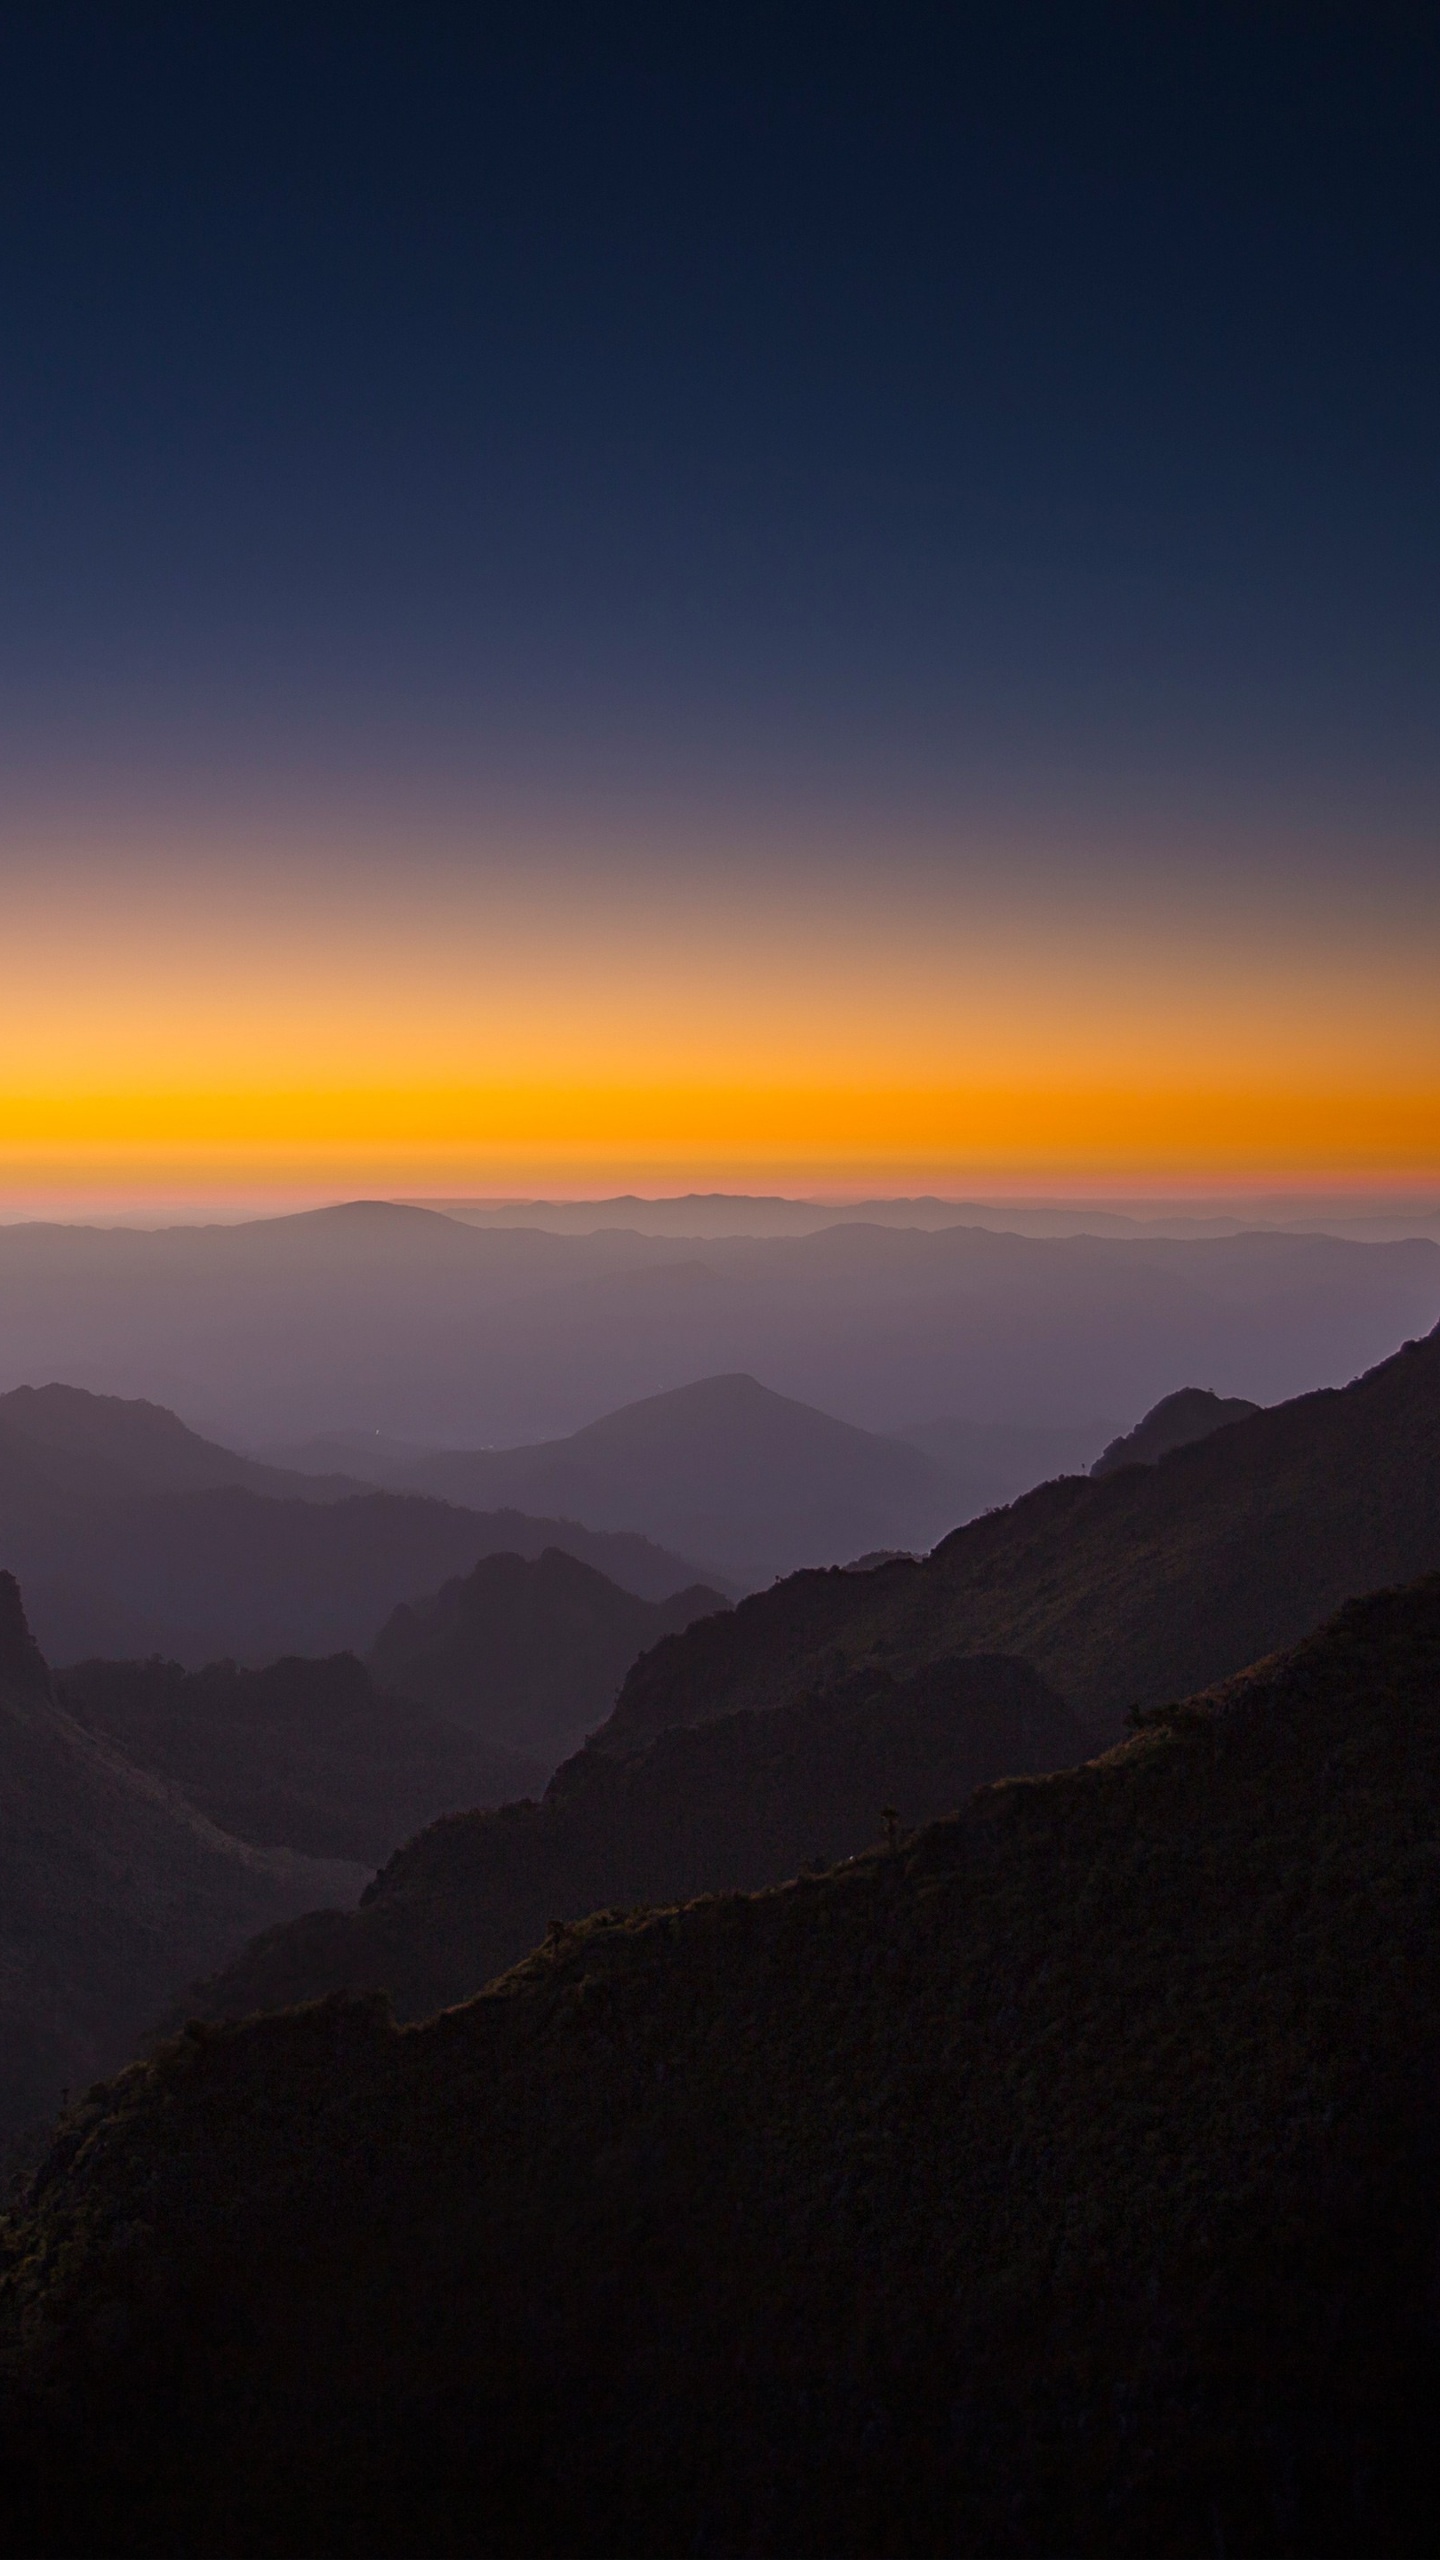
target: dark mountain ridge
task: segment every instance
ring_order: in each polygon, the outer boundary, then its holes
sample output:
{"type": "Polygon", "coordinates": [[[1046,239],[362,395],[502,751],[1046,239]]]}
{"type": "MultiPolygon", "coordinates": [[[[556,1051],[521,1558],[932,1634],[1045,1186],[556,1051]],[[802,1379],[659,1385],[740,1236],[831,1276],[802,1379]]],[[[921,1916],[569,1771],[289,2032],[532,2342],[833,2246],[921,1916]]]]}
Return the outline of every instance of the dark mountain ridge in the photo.
{"type": "Polygon", "coordinates": [[[1440,1327],[1353,1382],[1264,1409],[1159,1459],[1100,1479],[1062,1478],[957,1530],[923,1560],[886,1563],[869,1574],[802,1573],[663,1643],[634,1666],[598,1747],[623,1750],[669,1726],[778,1702],[876,1661],[903,1675],[942,1655],[999,1650],[1027,1658],[1073,1706],[1097,1741],[1114,1738],[1132,1704],[1154,1704],[1204,1686],[1298,1637],[1356,1589],[1409,1579],[1440,1566],[1440,1327]]]}
{"type": "Polygon", "coordinates": [[[236,2016],[337,1990],[388,1992],[402,2017],[421,2017],[469,1996],[540,1940],[553,1920],[572,1921],[599,1907],[685,1900],[699,1893],[775,1884],[804,1864],[851,1857],[877,1839],[889,1818],[908,1827],[935,1818],[999,1775],[1050,1770],[1080,1758],[1084,1739],[1074,1718],[1028,1666],[999,1656],[935,1663],[908,1683],[869,1671],[824,1697],[663,1733],[630,1760],[584,1750],[557,1772],[542,1804],[519,1803],[437,1824],[397,1852],[351,1914],[316,1913],[270,1931],[189,1999],[204,2016],[236,2016]]]}
{"type": "Polygon", "coordinates": [[[1097,1479],[1132,1464],[1153,1464],[1174,1449],[1203,1438],[1230,1423],[1246,1419],[1261,1408],[1245,1398],[1221,1398],[1209,1390],[1191,1387],[1176,1391],[1156,1404],[1133,1429],[1112,1439],[1088,1470],[1097,1479]]]}
{"type": "Polygon", "coordinates": [[[1300,1648],[1162,1716],[1099,1764],[992,1788],[903,1847],[760,1895],[594,1919],[561,1933],[481,1997],[403,2031],[380,2002],[335,2000],[181,2038],[73,2112],[7,2231],[0,2314],[9,2397],[7,2518],[24,2554],[448,2554],[868,2560],[958,2552],[1085,2560],[1348,2560],[1361,2549],[1405,2560],[1429,2547],[1436,2494],[1434,2268],[1440,2232],[1434,2056],[1440,2048],[1440,1577],[1354,1604],[1300,1648]]]}

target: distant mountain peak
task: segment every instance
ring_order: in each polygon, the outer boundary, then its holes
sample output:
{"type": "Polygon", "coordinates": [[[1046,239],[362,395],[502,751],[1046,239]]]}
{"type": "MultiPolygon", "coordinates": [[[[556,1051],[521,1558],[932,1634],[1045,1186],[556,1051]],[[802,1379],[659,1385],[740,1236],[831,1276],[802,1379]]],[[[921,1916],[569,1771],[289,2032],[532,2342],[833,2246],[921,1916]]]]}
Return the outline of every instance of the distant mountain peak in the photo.
{"type": "Polygon", "coordinates": [[[1089,1470],[1093,1478],[1103,1478],[1128,1465],[1153,1464],[1172,1450],[1195,1443],[1231,1423],[1248,1419],[1263,1408],[1246,1398],[1222,1398],[1209,1389],[1186,1387],[1163,1397],[1131,1431],[1112,1440],[1089,1470]]]}

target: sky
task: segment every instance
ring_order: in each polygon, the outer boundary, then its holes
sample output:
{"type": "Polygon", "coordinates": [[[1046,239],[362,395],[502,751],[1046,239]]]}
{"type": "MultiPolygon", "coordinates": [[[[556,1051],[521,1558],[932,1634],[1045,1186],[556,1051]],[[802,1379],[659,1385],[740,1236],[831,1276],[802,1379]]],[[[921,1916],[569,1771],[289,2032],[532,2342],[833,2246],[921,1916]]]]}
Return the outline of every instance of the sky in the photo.
{"type": "Polygon", "coordinates": [[[0,1201],[372,1191],[1186,1186],[1440,1181],[1439,313],[1438,21],[1416,9],[1033,6],[978,8],[12,8],[0,31],[0,1201]]]}

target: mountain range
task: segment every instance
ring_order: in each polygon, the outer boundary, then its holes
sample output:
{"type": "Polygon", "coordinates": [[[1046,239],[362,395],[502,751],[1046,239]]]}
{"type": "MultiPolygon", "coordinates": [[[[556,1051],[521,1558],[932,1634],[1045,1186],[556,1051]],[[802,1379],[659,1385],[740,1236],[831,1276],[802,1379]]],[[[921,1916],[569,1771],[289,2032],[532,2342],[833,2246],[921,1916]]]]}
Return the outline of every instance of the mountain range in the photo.
{"type": "Polygon", "coordinates": [[[160,1407],[58,1385],[0,1396],[0,1555],[23,1582],[33,1622],[50,1658],[170,1656],[194,1668],[223,1656],[258,1665],[281,1654],[367,1650],[391,1608],[469,1570],[479,1555],[504,1551],[534,1557],[556,1543],[643,1598],[662,1599],[697,1582],[697,1567],[640,1536],[507,1511],[482,1516],[433,1499],[357,1489],[355,1480],[282,1471],[205,1441],[160,1407]]]}
{"type": "Polygon", "coordinates": [[[658,1646],[631,1671],[600,1746],[621,1749],[666,1727],[779,1703],[876,1662],[903,1676],[936,1658],[971,1651],[1007,1651],[1027,1658],[1078,1714],[1096,1744],[1115,1739],[1131,1706],[1158,1704],[1219,1679],[1301,1634],[1352,1593],[1440,1567],[1440,1327],[1342,1389],[1321,1390],[1233,1422],[1209,1436],[1102,1478],[1062,1478],[958,1529],[923,1560],[894,1559],[867,1573],[803,1572],[658,1646]]]}
{"type": "MultiPolygon", "coordinates": [[[[957,2551],[1122,2560],[1201,2554],[1412,2555],[1428,2547],[1435,2501],[1435,2068],[1440,2022],[1440,1575],[1354,1603],[1296,1649],[1161,1714],[1100,1763],[985,1789],[949,1821],[778,1890],[586,1920],[462,2006],[401,2032],[383,2000],[334,1999],[229,2026],[196,2026],[74,2109],[6,2226],[0,2286],[0,2427],[10,2534],[31,2560],[84,2550],[520,2554],[787,2553],[808,2560],[957,2551]]],[[[1153,1471],[1186,1480],[1181,1451],[1153,1471]]]]}
{"type": "MultiPolygon", "coordinates": [[[[360,1912],[283,1923],[203,1989],[199,2005],[217,2015],[346,1989],[388,1989],[408,2009],[425,1983],[438,2003],[463,1997],[520,1952],[545,1919],[599,1905],[780,1879],[785,1867],[751,1863],[741,1772],[752,1754],[758,1836],[798,1859],[822,1847],[818,1812],[773,1835],[765,1826],[765,1773],[789,1728],[770,1719],[798,1714],[818,1751],[858,1713],[895,1770],[886,1795],[860,1793],[844,1848],[864,1846],[884,1801],[914,1820],[987,1778],[1075,1761],[1122,1731],[1126,1712],[1236,1671],[1340,1603],[1354,1579],[1378,1582],[1440,1566],[1440,1330],[1349,1387],[1248,1416],[1104,1478],[1063,1479],[956,1533],[928,1558],[798,1575],[649,1646],[628,1671],[612,1714],[552,1779],[544,1802],[441,1827],[410,1844],[368,1893],[360,1912]],[[974,1661],[1001,1657],[1005,1679],[1041,1675],[1047,1710],[954,1728],[925,1721],[974,1661]]],[[[1185,1425],[1214,1419],[1212,1398],[1185,1425]]]]}
{"type": "Polygon", "coordinates": [[[146,1230],[0,1226],[0,1386],[51,1379],[167,1405],[217,1440],[252,1450],[353,1429],[432,1446],[527,1446],[578,1430],[599,1415],[703,1377],[740,1374],[877,1434],[942,1415],[1048,1430],[1139,1414],[1186,1377],[1267,1404],[1346,1378],[1440,1316],[1440,1245],[1427,1236],[1383,1244],[1271,1231],[1174,1239],[1152,1234],[1026,1236],[959,1222],[929,1231],[848,1220],[797,1236],[652,1236],[616,1228],[569,1235],[522,1227],[483,1230],[421,1208],[364,1201],[245,1225],[146,1230]]]}

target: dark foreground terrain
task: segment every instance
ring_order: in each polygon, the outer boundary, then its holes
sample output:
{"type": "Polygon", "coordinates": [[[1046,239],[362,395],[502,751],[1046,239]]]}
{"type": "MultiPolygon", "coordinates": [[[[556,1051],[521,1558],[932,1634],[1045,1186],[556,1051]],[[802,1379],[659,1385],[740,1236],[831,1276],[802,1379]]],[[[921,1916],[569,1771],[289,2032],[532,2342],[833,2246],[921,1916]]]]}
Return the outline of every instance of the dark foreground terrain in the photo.
{"type": "Polygon", "coordinates": [[[1440,2371],[1440,1578],[1349,1605],[1314,1639],[1147,1725],[1100,1763],[992,1788],[908,1842],[770,1892],[586,1921],[460,2009],[399,2030],[383,2001],[343,1999],[183,2036],[75,2109],[7,2228],[0,2301],[6,2397],[4,2507],[13,2549],[32,2554],[585,2554],[798,2560],[804,2555],[1115,2555],[1115,2560],[1428,2551],[1440,2473],[1432,2414],[1440,2371]]]}

